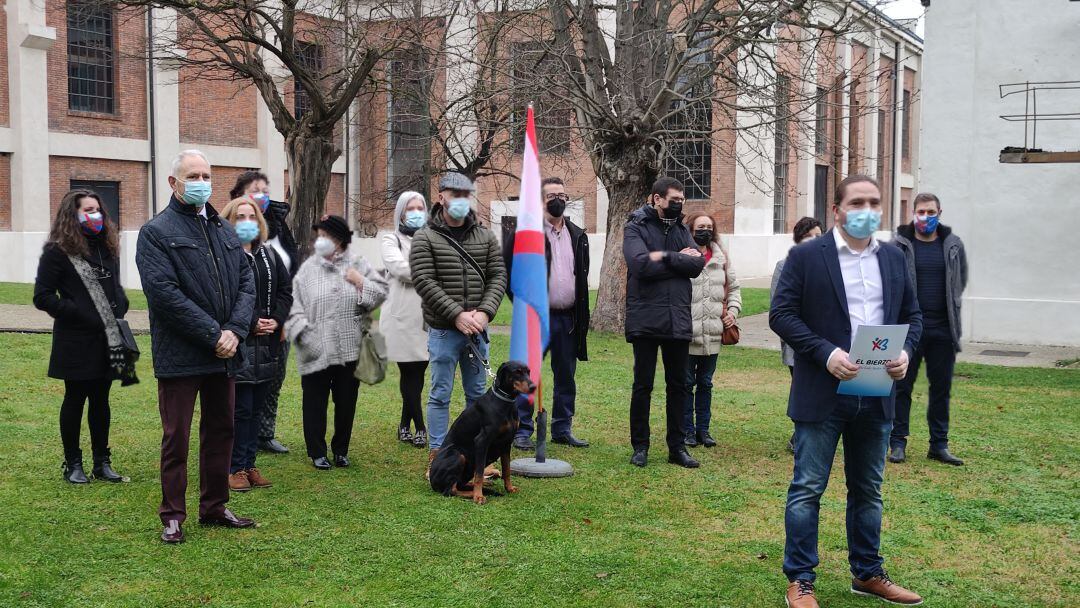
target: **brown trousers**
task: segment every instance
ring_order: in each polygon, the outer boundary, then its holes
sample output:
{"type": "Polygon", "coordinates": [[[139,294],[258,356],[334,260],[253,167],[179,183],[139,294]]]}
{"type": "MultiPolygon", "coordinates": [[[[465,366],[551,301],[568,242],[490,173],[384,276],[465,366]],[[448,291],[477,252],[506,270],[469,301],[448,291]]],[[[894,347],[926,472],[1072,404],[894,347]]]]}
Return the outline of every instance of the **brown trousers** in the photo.
{"type": "Polygon", "coordinates": [[[229,498],[228,478],[233,440],[234,408],[234,379],[222,374],[158,379],[159,411],[163,429],[160,463],[162,494],[159,516],[164,524],[170,520],[178,520],[182,523],[186,518],[187,465],[191,427],[194,411],[196,395],[200,395],[201,411],[199,435],[200,495],[199,518],[221,515],[229,498]]]}

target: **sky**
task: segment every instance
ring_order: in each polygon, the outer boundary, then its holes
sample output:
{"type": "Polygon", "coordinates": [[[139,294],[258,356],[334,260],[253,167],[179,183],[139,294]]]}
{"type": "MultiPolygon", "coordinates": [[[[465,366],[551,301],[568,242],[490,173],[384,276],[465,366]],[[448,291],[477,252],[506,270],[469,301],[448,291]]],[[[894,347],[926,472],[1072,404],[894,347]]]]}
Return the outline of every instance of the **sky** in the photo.
{"type": "Polygon", "coordinates": [[[882,3],[881,10],[889,16],[895,19],[905,19],[919,17],[919,21],[914,32],[921,37],[924,35],[924,23],[925,19],[921,17],[925,11],[920,0],[893,0],[882,3]]]}

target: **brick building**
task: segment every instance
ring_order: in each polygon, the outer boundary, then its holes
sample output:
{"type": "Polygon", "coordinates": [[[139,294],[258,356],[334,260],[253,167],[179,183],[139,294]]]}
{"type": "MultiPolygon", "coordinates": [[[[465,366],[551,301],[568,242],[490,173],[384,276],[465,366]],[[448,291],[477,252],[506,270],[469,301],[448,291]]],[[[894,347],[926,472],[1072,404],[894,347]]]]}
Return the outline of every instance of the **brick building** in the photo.
{"type": "MultiPolygon", "coordinates": [[[[255,167],[270,175],[273,198],[284,197],[287,178],[283,139],[275,129],[270,113],[253,87],[220,80],[190,78],[187,69],[160,58],[148,62],[148,36],[159,36],[172,20],[127,9],[89,9],[76,0],[8,1],[0,29],[0,246],[8,260],[0,269],[2,281],[33,281],[40,249],[61,196],[73,186],[96,188],[122,227],[124,284],[139,285],[133,262],[136,230],[168,201],[170,164],[177,151],[192,147],[206,152],[214,168],[214,205],[224,204],[236,174],[255,167]]],[[[839,91],[814,109],[818,115],[797,117],[814,128],[782,138],[763,134],[759,145],[776,151],[772,164],[754,157],[746,140],[722,131],[710,141],[685,141],[670,173],[691,184],[687,209],[713,212],[728,239],[741,276],[765,276],[790,245],[790,229],[802,214],[829,220],[828,199],[835,183],[850,172],[865,172],[882,178],[889,212],[886,229],[904,220],[918,174],[918,102],[922,41],[899,24],[873,12],[865,14],[866,27],[823,50],[820,86],[839,91]],[[858,73],[875,75],[873,84],[851,76],[858,73]]],[[[342,131],[343,153],[335,163],[325,210],[347,216],[363,237],[390,226],[385,202],[394,191],[430,184],[438,170],[436,157],[395,141],[389,133],[409,130],[385,95],[358,98],[352,128],[342,131]]],[[[601,252],[608,216],[606,195],[579,140],[564,129],[565,139],[543,145],[543,171],[563,176],[574,198],[567,213],[591,232],[595,251],[601,252]]],[[[477,182],[481,218],[498,228],[502,217],[516,214],[517,182],[507,177],[490,177],[477,182]]],[[[448,99],[459,93],[460,80],[449,65],[432,83],[448,99]]],[[[287,102],[302,110],[303,98],[292,94],[293,82],[281,80],[287,102]]],[[[509,153],[497,161],[512,174],[520,165],[520,155],[509,153]]],[[[374,239],[361,239],[357,246],[377,261],[374,239]]],[[[812,82],[792,95],[814,95],[812,82]]],[[[708,120],[721,121],[720,113],[707,113],[708,120]]]]}

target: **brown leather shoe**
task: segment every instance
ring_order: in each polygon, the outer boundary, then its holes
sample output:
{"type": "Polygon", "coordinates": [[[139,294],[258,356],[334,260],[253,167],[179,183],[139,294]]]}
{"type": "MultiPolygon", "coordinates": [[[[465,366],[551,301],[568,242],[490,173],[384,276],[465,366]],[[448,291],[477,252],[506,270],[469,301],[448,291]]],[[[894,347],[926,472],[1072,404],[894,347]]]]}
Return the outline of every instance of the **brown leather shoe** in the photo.
{"type": "Polygon", "coordinates": [[[880,575],[873,577],[868,580],[853,579],[851,585],[851,592],[858,595],[875,597],[894,604],[905,605],[921,605],[923,600],[919,595],[896,584],[889,577],[883,570],[880,575]]]}
{"type": "Polygon", "coordinates": [[[179,520],[170,520],[165,523],[161,538],[162,541],[169,544],[178,544],[184,542],[185,537],[179,520]]]}
{"type": "Polygon", "coordinates": [[[254,527],[255,523],[253,519],[235,516],[229,509],[224,509],[221,514],[214,516],[200,517],[199,521],[200,525],[207,526],[218,526],[232,528],[247,528],[254,527]]]}
{"type": "Polygon", "coordinates": [[[785,600],[788,608],[818,608],[818,603],[816,600],[813,582],[805,580],[797,580],[789,583],[787,588],[785,600]]]}
{"type": "Polygon", "coordinates": [[[251,490],[252,486],[249,479],[248,472],[245,470],[241,470],[229,475],[228,479],[230,491],[245,492],[251,490]]]}
{"type": "Polygon", "coordinates": [[[430,480],[430,471],[431,465],[436,456],[438,452],[438,449],[433,449],[429,451],[427,467],[424,475],[426,480],[430,480]]]}
{"type": "Polygon", "coordinates": [[[248,479],[252,488],[268,488],[273,486],[272,482],[262,475],[258,469],[253,467],[246,471],[248,479]]]}

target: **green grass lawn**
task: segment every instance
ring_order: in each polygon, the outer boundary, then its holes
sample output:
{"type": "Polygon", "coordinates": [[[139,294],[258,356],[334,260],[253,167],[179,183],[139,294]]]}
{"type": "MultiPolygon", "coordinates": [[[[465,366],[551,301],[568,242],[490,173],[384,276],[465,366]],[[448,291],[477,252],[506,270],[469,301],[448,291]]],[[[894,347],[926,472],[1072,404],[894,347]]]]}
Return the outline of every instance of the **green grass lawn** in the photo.
{"type": "MultiPolygon", "coordinates": [[[[285,456],[259,456],[259,466],[276,486],[234,497],[231,508],[260,522],[257,530],[202,529],[195,524],[198,487],[193,451],[187,544],[167,547],[157,540],[159,417],[148,355],[141,364],[142,385],[113,389],[113,464],[133,482],[72,487],[61,481],[57,414],[63,384],[45,378],[50,337],[7,334],[0,336],[0,546],[0,606],[262,607],[275,606],[663,606],[742,607],[783,606],[783,506],[792,463],[784,447],[791,425],[784,415],[788,376],[774,352],[725,348],[716,377],[713,428],[719,447],[693,449],[703,468],[687,471],[664,463],[662,408],[654,404],[652,464],[644,470],[629,466],[627,411],[632,368],[629,347],[620,337],[592,336],[589,362],[580,365],[576,433],[594,444],[585,451],[553,446],[553,456],[571,461],[577,475],[563,480],[519,480],[520,494],[493,498],[483,507],[433,494],[422,478],[425,452],[394,441],[399,412],[396,368],[380,386],[361,388],[349,469],[315,472],[303,454],[299,382],[294,373],[286,383],[278,435],[294,452],[285,456]]],[[[1080,550],[1078,486],[1080,466],[1080,371],[1005,368],[960,364],[954,388],[952,449],[969,463],[960,469],[930,463],[922,456],[927,436],[921,407],[915,410],[909,463],[886,468],[883,552],[894,578],[926,596],[928,606],[958,608],[993,606],[1072,606],[1080,600],[1076,579],[1080,550]]],[[[848,593],[841,458],[823,503],[818,588],[824,607],[874,607],[882,604],[848,593]]],[[[493,362],[505,359],[508,338],[494,335],[493,362]]]]}

